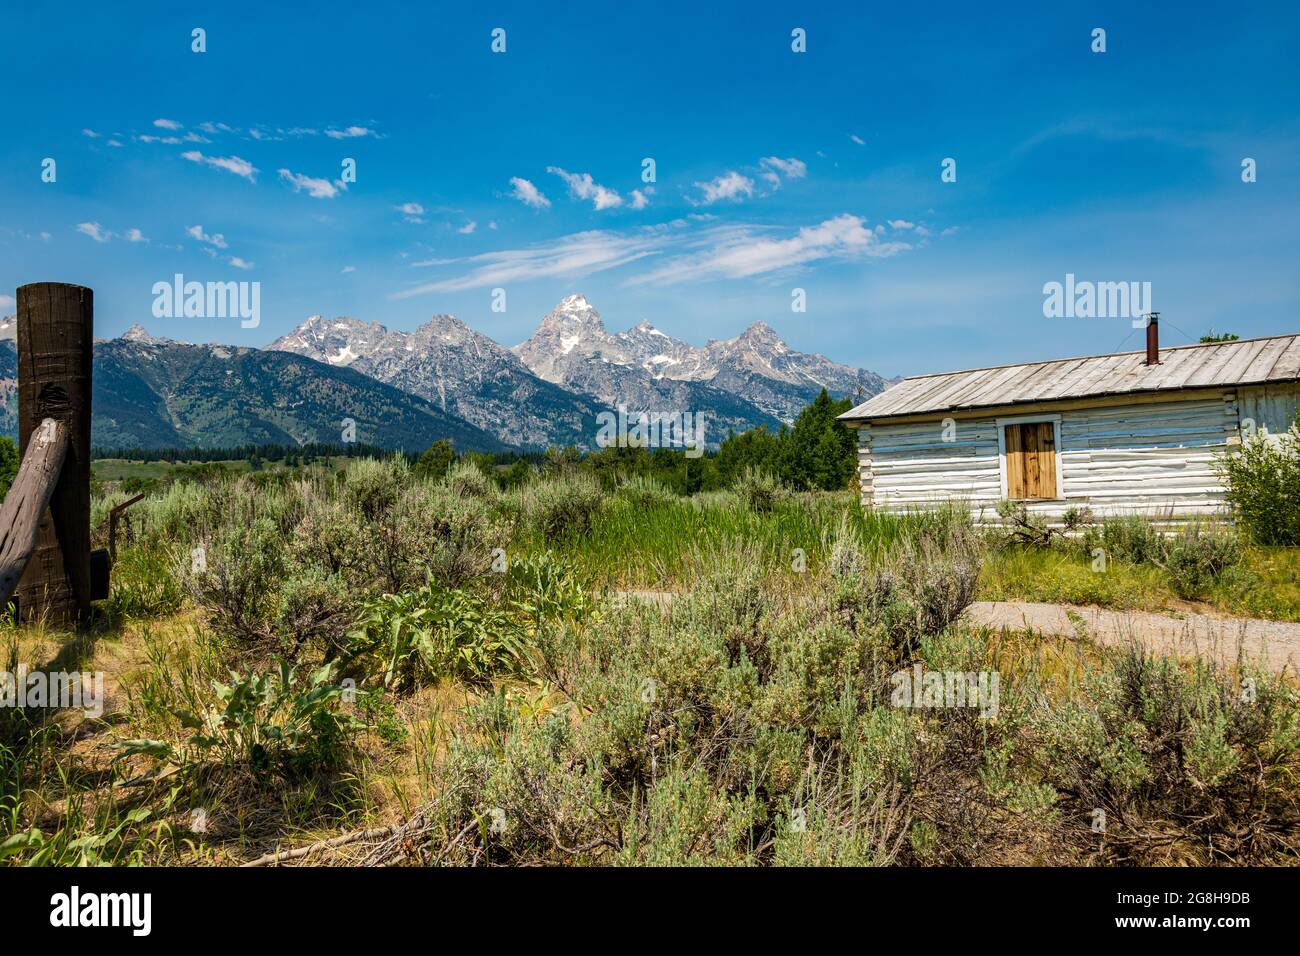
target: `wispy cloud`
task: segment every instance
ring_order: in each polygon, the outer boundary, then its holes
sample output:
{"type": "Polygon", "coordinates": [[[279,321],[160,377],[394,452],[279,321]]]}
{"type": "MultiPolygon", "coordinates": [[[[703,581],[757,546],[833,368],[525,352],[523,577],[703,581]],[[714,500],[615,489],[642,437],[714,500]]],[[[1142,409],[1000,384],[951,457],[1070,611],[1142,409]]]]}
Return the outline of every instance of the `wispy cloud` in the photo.
{"type": "Polygon", "coordinates": [[[423,218],[425,211],[424,207],[418,202],[407,202],[393,208],[403,213],[404,219],[406,222],[414,224],[423,224],[426,220],[423,218]]]}
{"type": "Polygon", "coordinates": [[[707,182],[695,182],[694,186],[704,194],[697,204],[708,205],[721,201],[739,201],[742,197],[747,198],[752,197],[754,189],[753,180],[735,171],[730,171],[707,182]]]}
{"type": "Polygon", "coordinates": [[[183,128],[183,124],[177,121],[170,119],[160,118],[153,121],[153,126],[160,128],[175,131],[183,128]]]}
{"type": "Polygon", "coordinates": [[[16,305],[16,301],[12,296],[6,295],[0,295],[0,308],[11,308],[16,305]]]}
{"type": "Polygon", "coordinates": [[[105,243],[109,242],[112,237],[112,233],[106,230],[97,222],[83,222],[76,225],[76,231],[91,238],[96,242],[105,243]]]}
{"type": "Polygon", "coordinates": [[[89,128],[83,128],[81,132],[83,136],[93,139],[99,138],[100,134],[89,128]]]}
{"type": "Polygon", "coordinates": [[[745,225],[695,227],[686,219],[621,233],[607,230],[585,231],[520,249],[503,250],[466,257],[424,260],[411,265],[453,271],[453,275],[392,294],[392,298],[401,299],[423,294],[454,292],[544,278],[577,278],[653,258],[655,267],[627,279],[626,285],[658,284],[669,285],[685,282],[743,278],[777,273],[821,262],[890,257],[915,247],[906,242],[883,240],[860,215],[844,214],[787,234],[772,226],[745,225]]]}
{"type": "Polygon", "coordinates": [[[212,246],[218,249],[226,249],[228,245],[223,235],[219,233],[215,233],[210,235],[205,232],[201,225],[192,225],[185,230],[187,234],[198,241],[212,246]]]}
{"type": "Polygon", "coordinates": [[[469,221],[463,226],[457,229],[457,232],[464,235],[473,234],[477,227],[477,221],[469,221]]]}
{"type": "Polygon", "coordinates": [[[555,166],[548,166],[547,171],[556,175],[565,181],[572,196],[585,200],[590,199],[593,203],[593,208],[598,211],[615,208],[623,205],[623,199],[617,192],[594,182],[590,173],[575,174],[555,166]]]}
{"type": "Polygon", "coordinates": [[[574,278],[614,268],[655,253],[663,239],[648,231],[632,235],[621,235],[606,231],[588,231],[518,250],[508,250],[455,259],[428,260],[412,264],[416,266],[459,267],[461,274],[394,293],[392,298],[401,299],[428,293],[461,291],[469,289],[500,286],[511,282],[552,277],[574,278]]]}
{"type": "Polygon", "coordinates": [[[332,128],[325,131],[325,136],[336,139],[359,138],[369,136],[377,136],[374,130],[364,127],[352,125],[341,130],[332,128]]]}
{"type": "Polygon", "coordinates": [[[237,268],[245,270],[250,270],[254,268],[254,264],[236,256],[231,256],[228,260],[229,263],[237,268]]]}
{"type": "Polygon", "coordinates": [[[352,273],[356,271],[356,267],[352,265],[346,265],[340,270],[340,274],[347,274],[352,273]]]}
{"type": "MultiPolygon", "coordinates": [[[[105,228],[98,222],[82,222],[75,227],[77,232],[90,238],[99,243],[107,243],[114,239],[121,239],[131,243],[149,243],[148,239],[139,228],[132,227],[120,234],[115,233],[105,228]]],[[[42,233],[42,238],[48,239],[48,234],[42,233]]]]}
{"type": "Polygon", "coordinates": [[[206,156],[198,150],[182,153],[182,157],[187,160],[219,169],[225,170],[246,179],[250,182],[255,182],[258,171],[251,163],[237,156],[223,157],[206,156]]]}
{"type": "Polygon", "coordinates": [[[860,215],[843,214],[816,225],[802,227],[794,235],[783,238],[772,238],[772,229],[746,226],[718,227],[705,232],[699,248],[666,261],[658,268],[629,280],[628,284],[671,284],[720,278],[745,278],[806,265],[817,261],[888,257],[911,248],[907,242],[883,242],[860,215]]]}
{"type": "Polygon", "coordinates": [[[865,146],[865,141],[861,137],[856,134],[850,134],[849,138],[856,144],[859,145],[865,146]]]}
{"type": "Polygon", "coordinates": [[[779,188],[783,176],[786,180],[804,178],[807,172],[807,165],[802,161],[793,157],[786,159],[772,156],[761,158],[760,165],[763,169],[762,176],[775,188],[779,188]]]}
{"type": "Polygon", "coordinates": [[[346,189],[346,183],[339,179],[332,181],[326,179],[310,177],[302,174],[295,173],[286,168],[282,168],[277,171],[281,179],[291,184],[295,192],[306,190],[311,198],[324,199],[333,199],[346,189]]]}
{"type": "Polygon", "coordinates": [[[514,190],[510,195],[514,198],[533,208],[545,208],[550,207],[551,203],[549,199],[545,197],[531,181],[518,177],[513,177],[509,180],[514,190]]]}

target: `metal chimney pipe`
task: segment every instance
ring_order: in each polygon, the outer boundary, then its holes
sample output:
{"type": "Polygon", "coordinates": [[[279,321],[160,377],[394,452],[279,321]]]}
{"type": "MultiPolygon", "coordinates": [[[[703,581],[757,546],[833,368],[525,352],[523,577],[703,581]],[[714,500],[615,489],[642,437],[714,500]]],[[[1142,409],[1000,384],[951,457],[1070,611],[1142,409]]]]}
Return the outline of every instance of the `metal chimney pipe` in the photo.
{"type": "Polygon", "coordinates": [[[1160,364],[1159,355],[1158,312],[1148,313],[1148,322],[1146,330],[1146,357],[1145,364],[1149,366],[1160,364]]]}

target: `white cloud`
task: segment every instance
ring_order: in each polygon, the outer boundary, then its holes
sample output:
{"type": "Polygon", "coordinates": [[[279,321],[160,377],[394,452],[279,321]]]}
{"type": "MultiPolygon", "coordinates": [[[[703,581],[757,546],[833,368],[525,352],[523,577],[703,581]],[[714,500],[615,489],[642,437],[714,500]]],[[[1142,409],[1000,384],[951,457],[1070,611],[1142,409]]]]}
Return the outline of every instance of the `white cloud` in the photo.
{"type": "Polygon", "coordinates": [[[109,242],[112,237],[111,232],[105,231],[98,222],[85,222],[77,225],[76,229],[78,232],[91,238],[97,242],[104,243],[109,242]]]}
{"type": "Polygon", "coordinates": [[[153,126],[160,128],[175,131],[183,128],[183,124],[174,120],[162,118],[153,120],[153,126]]]}
{"type": "Polygon", "coordinates": [[[356,271],[356,267],[352,265],[347,265],[341,269],[340,274],[347,274],[352,273],[356,271]]]}
{"type": "Polygon", "coordinates": [[[115,139],[110,139],[106,141],[107,146],[120,148],[124,145],[121,142],[115,139]]]}
{"type": "Polygon", "coordinates": [[[513,177],[509,180],[513,187],[512,197],[533,208],[548,208],[551,204],[550,200],[543,195],[531,181],[517,177],[513,177]]]}
{"type": "Polygon", "coordinates": [[[629,285],[650,283],[669,284],[718,278],[743,278],[804,265],[815,261],[831,259],[840,260],[887,257],[911,248],[910,244],[898,242],[882,242],[861,217],[849,214],[843,214],[816,225],[800,228],[795,235],[785,238],[771,238],[759,230],[746,226],[716,228],[705,234],[703,248],[671,259],[659,268],[630,280],[629,285]]]}
{"type": "Polygon", "coordinates": [[[474,221],[470,221],[456,231],[459,233],[467,235],[474,233],[477,227],[477,223],[474,221]]]}
{"type": "Polygon", "coordinates": [[[859,215],[843,214],[815,225],[800,228],[791,234],[772,227],[745,224],[696,226],[684,219],[627,232],[596,230],[574,234],[520,249],[509,249],[471,256],[415,262],[413,266],[448,270],[454,274],[392,294],[398,300],[427,293],[444,293],[499,286],[537,279],[575,278],[620,267],[653,257],[656,267],[626,280],[625,285],[666,284],[767,275],[824,261],[848,261],[892,256],[915,247],[906,242],[882,240],[859,215]]]}
{"type": "Polygon", "coordinates": [[[561,177],[567,184],[571,195],[580,199],[592,199],[594,209],[598,211],[622,206],[623,199],[617,192],[594,182],[593,177],[588,173],[579,174],[571,173],[559,167],[548,166],[547,171],[561,177]]]}
{"type": "Polygon", "coordinates": [[[146,242],[150,241],[145,237],[140,229],[136,228],[129,228],[123,237],[128,241],[133,243],[146,242]]]}
{"type": "Polygon", "coordinates": [[[236,256],[231,256],[228,260],[229,263],[237,268],[245,270],[250,270],[254,268],[254,264],[236,256]]]}
{"type": "Polygon", "coordinates": [[[187,160],[225,170],[248,180],[254,183],[258,170],[250,163],[237,156],[225,157],[213,157],[207,156],[196,150],[183,153],[182,157],[187,160]]]}
{"type": "Polygon", "coordinates": [[[723,200],[738,200],[742,195],[747,198],[752,197],[754,186],[753,180],[734,171],[730,171],[725,174],[707,182],[695,182],[694,186],[703,192],[703,198],[698,202],[707,205],[723,200]]]}
{"type": "Polygon", "coordinates": [[[913,229],[916,225],[912,222],[901,219],[888,220],[888,225],[895,230],[906,230],[913,229]]]}
{"type": "Polygon", "coordinates": [[[203,243],[211,245],[219,249],[226,249],[228,244],[221,233],[209,234],[205,233],[201,225],[194,225],[186,228],[186,233],[195,239],[203,243]]]}
{"type": "Polygon", "coordinates": [[[503,285],[513,282],[552,277],[572,278],[610,269],[653,254],[663,240],[648,233],[624,236],[605,231],[590,231],[576,234],[520,250],[507,250],[456,259],[429,260],[412,264],[416,266],[459,266],[464,270],[458,275],[395,293],[391,298],[400,299],[431,292],[449,292],[503,285]]]}
{"type": "Polygon", "coordinates": [[[805,178],[807,171],[806,163],[796,158],[783,159],[773,156],[761,158],[760,162],[761,166],[775,171],[787,179],[805,178]]]}
{"type": "Polygon", "coordinates": [[[10,308],[16,306],[16,300],[12,297],[8,295],[0,295],[0,308],[10,308]]]}
{"type": "Polygon", "coordinates": [[[498,224],[494,221],[490,221],[488,224],[488,228],[494,231],[498,229],[498,224]]]}
{"type": "Polygon", "coordinates": [[[861,145],[865,145],[865,141],[859,136],[855,134],[850,134],[850,139],[856,144],[861,145]]]}
{"type": "Polygon", "coordinates": [[[426,221],[423,217],[425,210],[423,206],[417,202],[407,202],[393,208],[404,214],[404,220],[409,223],[416,224],[422,224],[426,221]]]}
{"type": "Polygon", "coordinates": [[[82,133],[83,136],[94,139],[99,138],[100,134],[99,134],[92,129],[87,128],[83,128],[82,133]]]}
{"type": "MultiPolygon", "coordinates": [[[[325,134],[329,138],[339,139],[354,138],[377,135],[374,131],[367,128],[353,125],[342,130],[334,129],[326,129],[325,134]]],[[[316,131],[308,131],[313,133],[316,131]]]]}
{"type": "Polygon", "coordinates": [[[646,208],[649,204],[649,197],[654,191],[653,187],[647,186],[645,190],[634,190],[630,193],[631,199],[628,207],[633,210],[640,210],[646,208]]]}
{"type": "Polygon", "coordinates": [[[311,198],[326,199],[332,199],[338,196],[341,191],[346,190],[346,184],[341,180],[330,181],[325,179],[309,177],[305,175],[294,173],[286,168],[282,168],[277,171],[281,179],[291,184],[296,192],[306,190],[311,198]]]}
{"type": "Polygon", "coordinates": [[[179,145],[187,140],[176,136],[156,136],[148,134],[144,134],[136,137],[137,141],[145,143],[156,143],[166,145],[179,145]]]}

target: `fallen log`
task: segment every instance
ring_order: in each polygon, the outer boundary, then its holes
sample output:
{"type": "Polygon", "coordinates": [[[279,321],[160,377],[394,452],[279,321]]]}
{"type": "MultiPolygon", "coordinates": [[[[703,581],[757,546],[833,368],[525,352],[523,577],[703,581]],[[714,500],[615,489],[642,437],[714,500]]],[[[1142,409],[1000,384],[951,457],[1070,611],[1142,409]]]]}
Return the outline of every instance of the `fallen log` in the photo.
{"type": "Polygon", "coordinates": [[[260,867],[300,859],[321,850],[337,848],[358,841],[390,837],[400,829],[398,825],[355,831],[298,848],[268,853],[254,860],[241,864],[242,867],[260,867]]]}

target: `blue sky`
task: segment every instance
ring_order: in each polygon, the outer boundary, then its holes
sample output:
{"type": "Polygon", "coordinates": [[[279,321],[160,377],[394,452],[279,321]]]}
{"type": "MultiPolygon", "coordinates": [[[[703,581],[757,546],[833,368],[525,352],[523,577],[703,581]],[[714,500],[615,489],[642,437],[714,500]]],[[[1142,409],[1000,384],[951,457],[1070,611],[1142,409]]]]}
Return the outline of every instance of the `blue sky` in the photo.
{"type": "Polygon", "coordinates": [[[1300,331],[1300,10],[1293,4],[1179,4],[1175,14],[1122,3],[923,4],[533,4],[317,4],[308,9],[232,4],[26,5],[5,13],[6,55],[0,59],[0,311],[11,311],[15,286],[40,279],[78,282],[95,288],[97,334],[115,336],[134,323],[176,338],[263,346],[311,314],[350,315],[407,330],[437,312],[451,312],[508,346],[523,340],[561,296],[585,292],[613,332],[644,320],[698,345],[766,320],[794,347],[894,375],[1138,347],[1128,319],[1045,319],[1042,286],[1071,274],[1096,281],[1150,281],[1165,343],[1223,328],[1248,336],[1300,331]],[[154,319],[152,285],[181,272],[188,280],[261,282],[262,324],[243,330],[236,319],[154,319]],[[338,184],[344,158],[356,160],[356,182],[338,184]],[[207,53],[191,52],[192,28],[206,30],[207,53]],[[941,161],[956,159],[957,182],[940,182],[941,161]],[[491,30],[506,29],[506,53],[491,52],[491,30]],[[807,53],[791,51],[793,28],[806,29],[807,53]],[[1242,183],[1241,160],[1256,160],[1257,182],[1242,183]],[[1106,29],[1106,53],[1091,52],[1093,28],[1106,29]],[[791,312],[793,288],[806,290],[807,312],[791,312]],[[506,289],[506,312],[492,312],[492,288],[506,289]],[[44,158],[56,159],[57,181],[41,182],[44,158]],[[655,159],[656,182],[642,182],[643,158],[655,159]]]}

